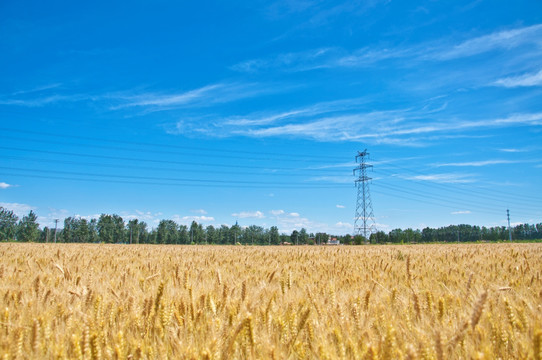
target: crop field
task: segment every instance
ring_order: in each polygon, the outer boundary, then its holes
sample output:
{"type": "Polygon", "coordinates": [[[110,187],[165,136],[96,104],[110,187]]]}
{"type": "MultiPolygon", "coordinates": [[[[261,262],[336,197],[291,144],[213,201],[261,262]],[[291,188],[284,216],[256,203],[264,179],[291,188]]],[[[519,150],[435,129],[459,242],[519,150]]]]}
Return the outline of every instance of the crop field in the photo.
{"type": "Polygon", "coordinates": [[[80,244],[5,244],[0,244],[0,357],[7,359],[299,359],[541,359],[542,334],[542,244],[499,244],[326,247],[303,246],[295,247],[106,245],[80,244]]]}

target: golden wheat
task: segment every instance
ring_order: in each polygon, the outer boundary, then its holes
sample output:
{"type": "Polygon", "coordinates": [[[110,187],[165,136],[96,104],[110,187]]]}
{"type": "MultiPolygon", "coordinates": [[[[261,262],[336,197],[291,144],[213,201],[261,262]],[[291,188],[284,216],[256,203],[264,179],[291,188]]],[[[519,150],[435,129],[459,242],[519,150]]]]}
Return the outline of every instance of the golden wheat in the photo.
{"type": "Polygon", "coordinates": [[[432,359],[479,358],[540,359],[542,336],[542,244],[498,244],[324,247],[169,246],[66,244],[0,244],[0,358],[5,359],[321,359],[432,359]]]}

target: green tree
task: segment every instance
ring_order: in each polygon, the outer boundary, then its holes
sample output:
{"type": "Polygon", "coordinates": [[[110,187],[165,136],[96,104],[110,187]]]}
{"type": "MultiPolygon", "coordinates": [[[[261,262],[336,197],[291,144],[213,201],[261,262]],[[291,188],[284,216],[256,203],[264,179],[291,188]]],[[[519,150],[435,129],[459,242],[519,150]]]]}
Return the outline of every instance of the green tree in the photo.
{"type": "Polygon", "coordinates": [[[178,234],[179,244],[189,244],[190,242],[190,238],[188,228],[186,225],[180,225],[179,227],[178,234]]]}
{"type": "Polygon", "coordinates": [[[113,243],[115,236],[115,224],[111,215],[101,214],[99,219],[97,223],[98,237],[99,241],[103,243],[113,243]]]}
{"type": "Polygon", "coordinates": [[[39,229],[39,225],[37,222],[37,215],[31,210],[28,215],[24,216],[21,220],[18,225],[18,240],[25,242],[33,242],[37,241],[40,233],[39,229]]]}
{"type": "Polygon", "coordinates": [[[13,240],[16,235],[18,218],[13,211],[0,207],[0,241],[8,241],[13,240]]]}
{"type": "Polygon", "coordinates": [[[326,244],[329,238],[329,234],[320,232],[315,234],[315,241],[317,245],[326,244]]]}
{"type": "Polygon", "coordinates": [[[145,241],[146,237],[147,227],[146,223],[137,219],[133,219],[128,222],[127,227],[127,234],[128,240],[130,244],[138,244],[145,241]],[[140,240],[143,239],[143,241],[140,240]]]}
{"type": "Polygon", "coordinates": [[[280,244],[280,235],[278,229],[278,227],[274,226],[272,226],[269,231],[270,241],[270,242],[272,245],[276,245],[280,244]]]}
{"type": "Polygon", "coordinates": [[[214,244],[220,243],[219,242],[218,235],[218,231],[212,225],[208,225],[210,226],[207,226],[205,231],[206,233],[206,239],[207,243],[214,244]]]}
{"type": "Polygon", "coordinates": [[[116,214],[113,214],[112,217],[114,225],[114,242],[119,243],[125,243],[126,241],[126,229],[124,221],[122,217],[116,214]]]}
{"type": "Polygon", "coordinates": [[[172,220],[161,220],[158,226],[157,231],[157,242],[160,244],[177,244],[177,237],[178,227],[176,223],[172,220]]]}
{"type": "Polygon", "coordinates": [[[304,228],[302,228],[299,233],[299,244],[306,244],[308,243],[308,239],[309,237],[306,229],[304,228]]]}
{"type": "Polygon", "coordinates": [[[231,243],[236,244],[241,234],[241,229],[237,222],[236,223],[236,224],[231,227],[229,233],[229,243],[231,240],[231,243]]]}
{"type": "Polygon", "coordinates": [[[299,242],[299,232],[297,230],[293,230],[292,234],[290,236],[290,242],[293,244],[297,245],[299,242]]]}

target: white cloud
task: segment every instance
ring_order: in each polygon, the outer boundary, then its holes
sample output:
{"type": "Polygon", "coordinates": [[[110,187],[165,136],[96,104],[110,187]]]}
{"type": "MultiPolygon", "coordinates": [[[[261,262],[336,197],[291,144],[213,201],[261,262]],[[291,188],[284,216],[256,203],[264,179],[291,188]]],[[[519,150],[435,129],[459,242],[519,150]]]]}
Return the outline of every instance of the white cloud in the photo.
{"type": "Polygon", "coordinates": [[[439,61],[450,60],[468,57],[496,50],[508,50],[532,43],[539,48],[542,43],[542,23],[537,25],[495,32],[458,42],[451,39],[441,38],[437,42],[423,43],[409,47],[401,46],[382,48],[363,48],[352,51],[337,47],[329,48],[318,48],[292,53],[285,53],[266,58],[255,59],[242,62],[233,66],[233,70],[244,72],[251,72],[266,71],[274,69],[292,71],[304,71],[325,68],[356,67],[368,67],[380,62],[393,59],[408,59],[422,61],[439,61]]]}
{"type": "Polygon", "coordinates": [[[218,83],[209,85],[179,93],[155,93],[149,92],[132,95],[118,94],[113,94],[109,95],[112,100],[119,102],[118,105],[111,107],[112,111],[126,108],[142,108],[149,112],[175,109],[187,107],[208,107],[212,105],[230,102],[252,97],[271,92],[277,91],[276,87],[253,83],[218,83]]]}
{"type": "Polygon", "coordinates": [[[2,207],[8,210],[13,211],[13,213],[20,217],[27,215],[31,210],[34,211],[36,210],[36,207],[26,204],[16,203],[12,203],[0,202],[0,207],[2,207]]]}
{"type": "Polygon", "coordinates": [[[214,85],[209,85],[196,89],[176,94],[157,94],[149,93],[131,96],[127,98],[128,102],[122,105],[118,106],[118,108],[143,106],[164,106],[185,105],[199,100],[202,98],[209,97],[209,95],[223,88],[224,84],[212,84],[214,85]]]}
{"type": "Polygon", "coordinates": [[[509,88],[520,87],[525,87],[538,86],[542,85],[542,70],[537,73],[521,75],[521,76],[503,78],[498,80],[493,83],[492,85],[505,87],[509,88]]]}
{"type": "Polygon", "coordinates": [[[261,211],[257,211],[253,212],[244,211],[242,212],[230,214],[234,217],[241,218],[256,218],[260,219],[265,218],[265,216],[261,211]]]}
{"type": "Polygon", "coordinates": [[[342,209],[346,208],[345,207],[344,205],[337,204],[336,207],[342,209]]]}
{"type": "Polygon", "coordinates": [[[208,212],[203,209],[197,209],[195,210],[191,210],[191,212],[199,214],[206,215],[207,213],[208,212]]]}
{"type": "MultiPolygon", "coordinates": [[[[84,219],[88,221],[90,221],[94,219],[99,219],[99,218],[101,214],[87,215],[83,215],[77,214],[73,216],[75,218],[84,219]]],[[[127,218],[123,217],[124,222],[125,221],[130,220],[127,218]]]]}
{"type": "Polygon", "coordinates": [[[271,210],[270,212],[271,214],[276,216],[281,215],[285,213],[284,210],[271,210]]]}
{"type": "Polygon", "coordinates": [[[28,107],[40,107],[61,102],[75,102],[89,100],[94,100],[95,98],[91,96],[82,94],[66,95],[54,94],[56,95],[43,96],[35,98],[16,98],[0,99],[0,105],[10,105],[28,107]]]}
{"type": "Polygon", "coordinates": [[[123,218],[124,219],[128,221],[131,220],[136,219],[150,223],[154,223],[158,224],[161,219],[160,217],[164,214],[160,212],[154,213],[148,211],[144,212],[146,211],[135,210],[135,214],[134,214],[130,212],[121,212],[120,214],[123,218]]]}
{"type": "Polygon", "coordinates": [[[467,162],[445,163],[440,164],[436,164],[437,167],[479,167],[492,165],[507,164],[522,163],[526,161],[518,160],[511,160],[495,159],[493,160],[473,161],[467,162]]]}
{"type": "Polygon", "coordinates": [[[6,189],[11,187],[15,187],[16,185],[9,184],[4,182],[0,182],[0,189],[6,189]]]}
{"type": "Polygon", "coordinates": [[[289,214],[289,216],[294,217],[299,217],[300,215],[300,214],[296,212],[293,212],[289,214]]]}
{"type": "Polygon", "coordinates": [[[338,228],[345,228],[354,230],[353,229],[354,225],[349,223],[343,222],[338,222],[334,225],[338,228]]]}
{"type": "Polygon", "coordinates": [[[325,64],[335,57],[337,49],[331,48],[319,48],[298,52],[282,53],[266,59],[253,59],[239,63],[231,67],[233,70],[241,72],[248,72],[250,73],[277,68],[281,69],[285,67],[299,71],[314,69],[327,66],[325,64]]]}
{"type": "Polygon", "coordinates": [[[467,210],[463,211],[455,211],[450,213],[453,215],[458,215],[467,214],[471,214],[471,211],[467,210]]]}
{"type": "Polygon", "coordinates": [[[511,49],[529,43],[533,43],[538,45],[542,44],[542,24],[539,24],[531,26],[503,31],[496,32],[467,40],[444,51],[438,51],[432,55],[437,59],[443,60],[447,60],[471,56],[499,49],[511,49]]]}
{"type": "Polygon", "coordinates": [[[355,179],[351,176],[320,176],[316,177],[313,177],[308,180],[310,181],[321,182],[325,182],[339,184],[352,183],[355,179]]]}
{"type": "Polygon", "coordinates": [[[501,149],[499,149],[499,151],[507,153],[514,153],[527,152],[527,150],[525,149],[506,148],[505,148],[501,149]]]}
{"type": "MultiPolygon", "coordinates": [[[[478,135],[484,129],[506,128],[513,126],[542,126],[542,112],[534,113],[513,114],[505,117],[471,120],[459,120],[455,118],[447,119],[441,116],[439,120],[434,120],[434,116],[430,109],[406,109],[365,112],[338,107],[326,116],[299,116],[293,115],[284,123],[257,125],[247,125],[243,127],[228,125],[229,120],[213,123],[214,129],[206,129],[207,134],[221,137],[242,136],[257,138],[284,137],[302,138],[325,142],[358,141],[380,144],[391,144],[403,146],[421,146],[428,141],[437,141],[443,138],[458,137],[464,137],[476,130],[478,135]]],[[[297,113],[292,110],[291,114],[297,113]]]]}
{"type": "MultiPolygon", "coordinates": [[[[182,217],[182,220],[187,221],[206,222],[216,221],[215,220],[215,218],[202,215],[203,216],[186,216],[182,217]]],[[[178,216],[177,217],[178,219],[178,216]]]]}
{"type": "Polygon", "coordinates": [[[471,183],[475,181],[469,177],[472,175],[466,174],[460,174],[448,173],[446,174],[435,174],[427,175],[405,176],[399,176],[402,178],[407,180],[424,181],[428,181],[440,183],[471,183]]]}

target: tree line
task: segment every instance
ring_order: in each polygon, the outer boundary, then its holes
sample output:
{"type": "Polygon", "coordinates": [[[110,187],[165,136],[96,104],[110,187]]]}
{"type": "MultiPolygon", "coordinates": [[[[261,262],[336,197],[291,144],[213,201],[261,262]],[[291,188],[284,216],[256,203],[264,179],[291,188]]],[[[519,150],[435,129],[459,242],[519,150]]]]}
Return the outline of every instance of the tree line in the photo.
{"type": "MultiPolygon", "coordinates": [[[[13,211],[0,207],[0,241],[40,242],[87,243],[163,244],[235,244],[276,245],[285,243],[294,244],[325,244],[331,239],[337,239],[342,244],[358,245],[367,242],[363,237],[350,235],[332,236],[326,233],[308,233],[306,229],[295,230],[290,234],[280,233],[276,225],[268,229],[254,225],[242,227],[237,224],[230,227],[226,225],[216,227],[212,225],[204,226],[193,221],[190,226],[177,224],[174,220],[161,220],[156,228],[149,229],[148,224],[137,219],[131,219],[126,222],[120,215],[103,214],[97,219],[88,219],[77,217],[69,217],[65,219],[61,228],[57,229],[46,227],[40,228],[36,214],[32,211],[20,219],[13,211]]],[[[492,227],[465,225],[452,225],[435,229],[427,227],[421,230],[405,229],[395,229],[388,232],[380,231],[373,233],[367,241],[374,244],[397,243],[464,242],[487,241],[505,241],[509,239],[508,229],[504,226],[492,227]]],[[[512,240],[529,240],[542,239],[542,223],[537,224],[521,224],[512,228],[512,240]]]]}

